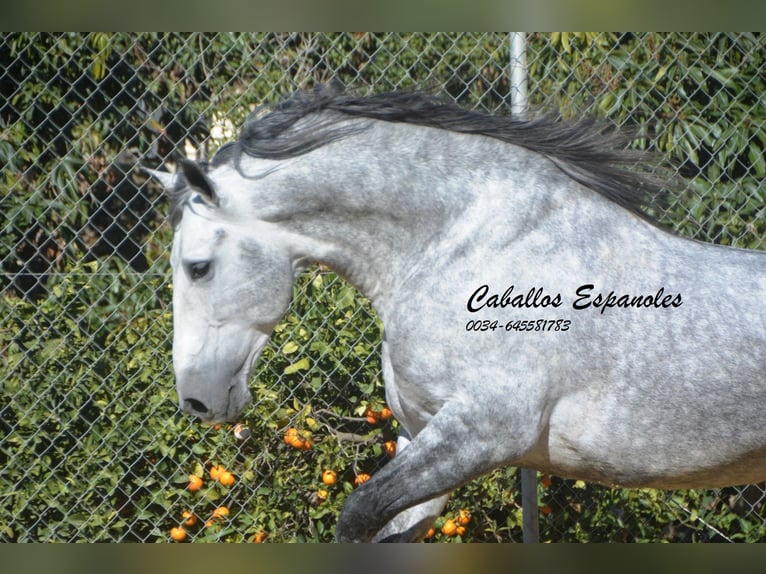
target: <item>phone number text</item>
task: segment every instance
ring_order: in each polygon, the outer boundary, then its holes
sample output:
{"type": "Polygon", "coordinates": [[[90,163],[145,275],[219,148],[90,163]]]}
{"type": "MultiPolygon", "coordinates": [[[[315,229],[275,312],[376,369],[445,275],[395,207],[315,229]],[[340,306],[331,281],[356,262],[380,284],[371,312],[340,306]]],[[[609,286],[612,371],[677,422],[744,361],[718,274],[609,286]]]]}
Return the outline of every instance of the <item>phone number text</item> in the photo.
{"type": "Polygon", "coordinates": [[[490,320],[469,320],[464,327],[467,332],[532,332],[561,332],[568,331],[571,324],[571,320],[565,319],[539,319],[537,320],[515,320],[506,322],[502,322],[490,320]]]}

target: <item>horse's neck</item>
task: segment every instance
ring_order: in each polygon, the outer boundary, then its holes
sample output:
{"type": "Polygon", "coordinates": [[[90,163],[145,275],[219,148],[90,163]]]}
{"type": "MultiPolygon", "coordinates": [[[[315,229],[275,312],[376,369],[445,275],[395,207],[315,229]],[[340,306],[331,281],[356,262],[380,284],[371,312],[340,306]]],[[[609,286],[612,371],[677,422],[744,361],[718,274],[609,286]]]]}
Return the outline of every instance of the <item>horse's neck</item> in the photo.
{"type": "Polygon", "coordinates": [[[280,197],[273,219],[294,238],[296,257],[326,264],[348,279],[375,303],[384,300],[413,267],[422,264],[427,251],[445,239],[445,235],[472,200],[476,184],[469,179],[478,175],[458,166],[466,161],[464,157],[449,157],[459,149],[447,143],[436,141],[439,131],[392,124],[371,127],[361,135],[347,138],[285,162],[285,167],[266,178],[273,197],[280,197]]]}

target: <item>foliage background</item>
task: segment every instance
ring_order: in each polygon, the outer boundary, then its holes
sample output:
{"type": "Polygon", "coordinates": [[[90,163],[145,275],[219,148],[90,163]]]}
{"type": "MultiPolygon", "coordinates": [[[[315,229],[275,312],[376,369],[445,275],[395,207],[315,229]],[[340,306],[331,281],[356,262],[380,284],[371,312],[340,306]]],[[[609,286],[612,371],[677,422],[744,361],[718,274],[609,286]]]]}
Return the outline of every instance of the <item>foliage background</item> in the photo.
{"type": "MultiPolygon", "coordinates": [[[[4,215],[0,237],[0,385],[0,541],[165,541],[185,509],[201,517],[187,539],[198,541],[242,541],[266,531],[266,541],[332,541],[336,516],[358,472],[374,473],[388,459],[383,444],[396,436],[396,421],[367,422],[364,412],[384,406],[378,359],[381,328],[367,301],[328,269],[314,268],[296,284],[294,301],[251,381],[255,401],[244,422],[253,434],[245,441],[235,440],[231,429],[202,427],[177,412],[170,361],[172,292],[166,254],[171,239],[162,192],[134,168],[136,161],[166,167],[174,151],[206,157],[231,136],[255,105],[276,101],[291,91],[336,77],[360,93],[420,86],[444,93],[462,104],[495,113],[507,113],[512,96],[508,34],[15,34],[0,36],[0,210],[4,215]],[[282,440],[289,425],[313,440],[310,451],[297,450],[282,440]],[[228,488],[207,478],[213,463],[228,467],[238,480],[228,488]],[[218,505],[230,507],[231,515],[207,528],[204,524],[218,505]],[[187,491],[188,473],[206,476],[200,492],[187,491]],[[320,482],[325,467],[337,470],[339,481],[329,488],[320,482]]],[[[764,249],[766,103],[763,99],[765,42],[761,34],[656,34],[556,33],[528,35],[529,95],[534,109],[557,109],[566,117],[589,113],[638,130],[635,143],[671,158],[688,186],[657,216],[684,234],[710,242],[764,249]]],[[[707,491],[624,490],[542,476],[538,486],[543,541],[761,541],[765,539],[764,484],[707,491]]],[[[515,469],[501,469],[458,490],[437,525],[468,507],[474,516],[461,538],[435,534],[434,541],[521,541],[520,487],[515,469]]]]}

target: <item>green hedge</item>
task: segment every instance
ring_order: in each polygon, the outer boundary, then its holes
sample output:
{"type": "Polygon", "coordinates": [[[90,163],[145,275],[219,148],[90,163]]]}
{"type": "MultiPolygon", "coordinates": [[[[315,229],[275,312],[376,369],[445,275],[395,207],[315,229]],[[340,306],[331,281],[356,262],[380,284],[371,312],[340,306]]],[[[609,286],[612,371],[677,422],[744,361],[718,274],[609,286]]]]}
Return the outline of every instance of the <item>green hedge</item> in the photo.
{"type": "MultiPolygon", "coordinates": [[[[396,421],[367,422],[365,412],[385,406],[379,368],[380,326],[366,300],[326,269],[314,268],[295,285],[294,303],[265,352],[251,385],[256,400],[243,421],[253,434],[245,441],[235,439],[230,428],[207,428],[178,413],[170,361],[172,327],[166,249],[170,239],[161,192],[118,158],[127,150],[157,163],[189,139],[201,141],[209,136],[215,111],[239,125],[252,106],[314,82],[337,77],[362,91],[437,84],[464,104],[494,110],[507,107],[507,38],[503,35],[338,35],[12,34],[0,39],[0,61],[4,65],[0,157],[5,166],[0,193],[5,220],[0,241],[3,297],[0,318],[0,540],[166,541],[186,510],[200,517],[186,539],[240,541],[266,531],[266,541],[332,541],[336,516],[358,473],[372,473],[388,460],[384,444],[396,437],[396,421]],[[310,450],[297,450],[282,439],[289,426],[312,438],[310,450]],[[236,483],[227,488],[206,475],[213,463],[232,470],[236,483]],[[204,475],[204,487],[195,493],[186,489],[190,472],[204,475]],[[205,526],[215,507],[228,506],[229,517],[205,526]],[[322,469],[336,469],[339,481],[330,487],[321,482],[322,469]]],[[[763,37],[718,35],[542,34],[529,37],[530,93],[535,107],[561,106],[565,115],[589,110],[620,123],[643,126],[644,138],[636,142],[675,158],[692,185],[664,217],[690,236],[748,247],[763,247],[764,166],[763,37]]],[[[764,540],[762,501],[735,490],[670,492],[613,489],[546,476],[538,486],[543,541],[722,540],[764,540]]],[[[435,534],[433,541],[521,541],[519,478],[513,468],[499,470],[456,491],[437,527],[466,507],[473,516],[462,537],[435,534]]]]}
{"type": "MultiPolygon", "coordinates": [[[[358,473],[374,473],[388,458],[383,443],[396,439],[397,423],[391,420],[370,424],[364,416],[367,409],[380,410],[383,405],[377,358],[380,330],[366,303],[330,272],[314,269],[295,286],[295,304],[275,334],[251,386],[257,402],[242,421],[253,434],[245,441],[235,440],[230,427],[216,429],[197,424],[177,411],[169,366],[171,319],[167,304],[169,294],[162,278],[147,279],[127,268],[116,274],[122,287],[134,286],[134,307],[127,301],[118,313],[94,318],[92,307],[104,282],[115,282],[108,263],[75,268],[52,287],[51,296],[35,304],[7,296],[3,303],[10,312],[3,317],[3,435],[0,484],[5,512],[0,521],[0,537],[7,540],[167,541],[170,529],[181,523],[183,510],[199,515],[198,525],[188,528],[190,541],[244,541],[265,530],[269,541],[332,541],[337,514],[358,473]],[[289,426],[311,437],[312,449],[303,452],[284,443],[283,436],[289,426]],[[210,480],[207,473],[214,463],[233,471],[237,481],[230,489],[210,480]],[[228,519],[205,528],[214,508],[223,504],[232,511],[228,519]],[[190,472],[204,476],[205,484],[199,493],[186,490],[190,472]],[[323,469],[337,470],[339,483],[328,487],[320,482],[323,469]],[[322,488],[329,492],[326,502],[316,498],[322,488]],[[89,318],[75,323],[69,316],[89,318]]],[[[735,490],[665,492],[613,489],[552,477],[540,481],[541,538],[554,541],[720,540],[708,523],[732,539],[760,541],[766,533],[758,515],[731,510],[729,498],[735,490]]],[[[459,509],[468,508],[474,517],[460,539],[437,533],[433,541],[521,541],[520,487],[515,469],[501,469],[456,491],[443,518],[457,517],[459,509]]]]}

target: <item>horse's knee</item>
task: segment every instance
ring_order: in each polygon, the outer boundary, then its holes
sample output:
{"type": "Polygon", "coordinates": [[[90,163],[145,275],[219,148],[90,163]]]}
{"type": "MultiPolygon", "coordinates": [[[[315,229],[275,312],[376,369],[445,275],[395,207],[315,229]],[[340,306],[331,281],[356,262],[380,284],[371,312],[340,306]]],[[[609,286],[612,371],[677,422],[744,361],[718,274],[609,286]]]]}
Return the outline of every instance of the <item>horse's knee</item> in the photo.
{"type": "Polygon", "coordinates": [[[449,493],[419,502],[415,499],[408,503],[408,493],[402,490],[403,484],[397,478],[396,473],[391,473],[389,468],[383,468],[373,479],[354,490],[345,501],[336,526],[336,541],[341,542],[410,542],[422,539],[444,508],[449,498],[449,493]]]}

